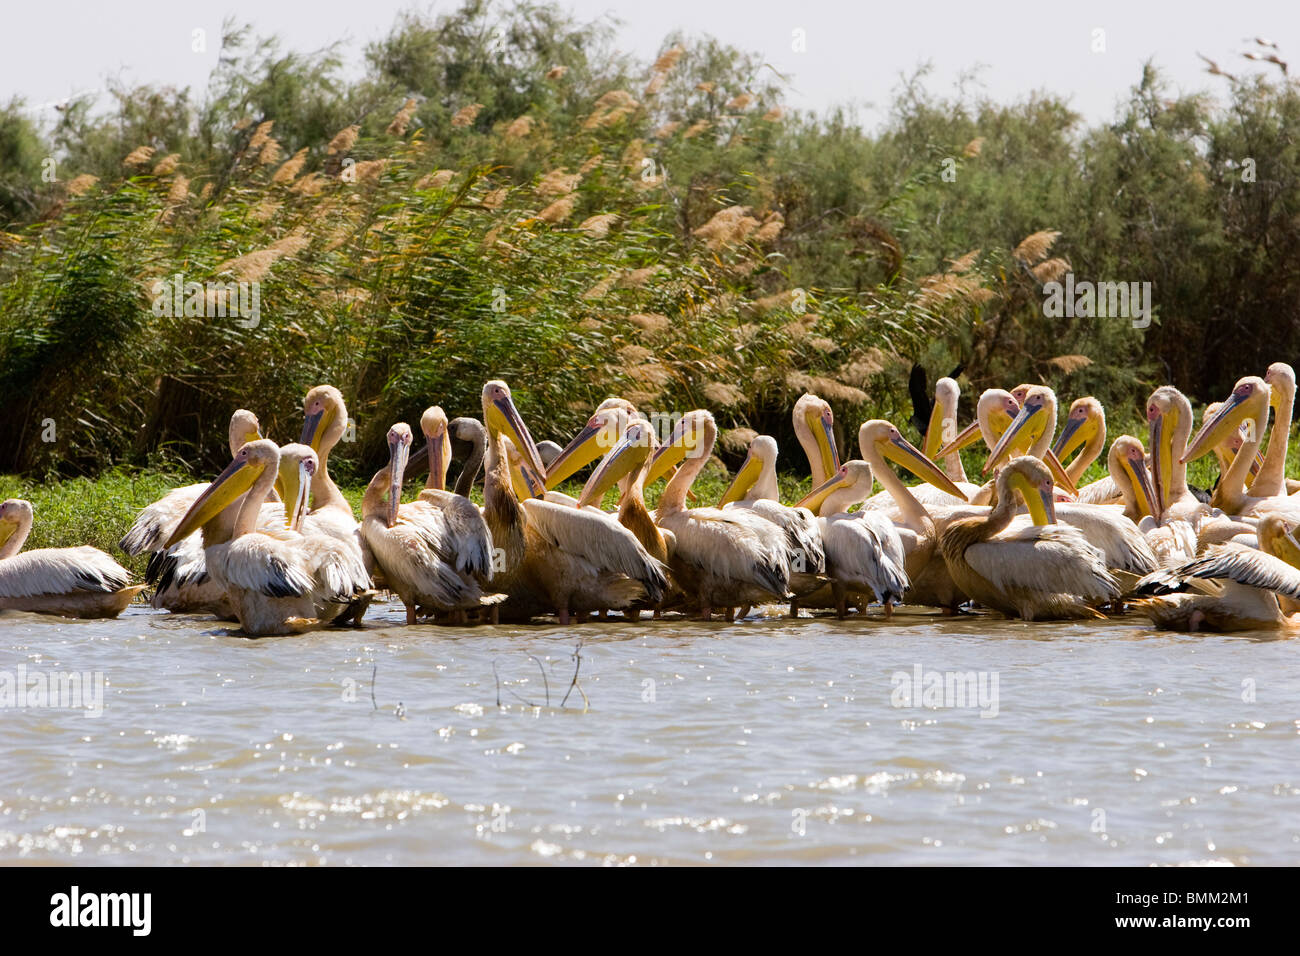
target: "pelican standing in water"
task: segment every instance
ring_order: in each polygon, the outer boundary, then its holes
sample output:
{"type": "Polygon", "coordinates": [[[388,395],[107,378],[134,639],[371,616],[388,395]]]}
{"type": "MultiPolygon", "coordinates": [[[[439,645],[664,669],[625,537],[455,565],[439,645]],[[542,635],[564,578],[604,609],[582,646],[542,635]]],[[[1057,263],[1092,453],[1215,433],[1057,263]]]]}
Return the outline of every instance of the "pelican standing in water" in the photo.
{"type": "Polygon", "coordinates": [[[852,460],[841,465],[834,476],[803,499],[799,505],[815,510],[826,557],[827,573],[831,579],[832,600],[839,618],[846,618],[849,596],[854,597],[861,613],[865,613],[866,595],[871,595],[884,606],[886,618],[891,617],[894,604],[902,602],[909,584],[905,568],[906,556],[898,530],[884,514],[870,510],[848,513],[848,509],[868,498],[874,483],[871,467],[864,460],[852,460]]]}
{"type": "MultiPolygon", "coordinates": [[[[274,442],[263,439],[244,444],[232,461],[196,501],[167,542],[168,546],[202,528],[208,571],[225,590],[243,630],[252,636],[298,633],[324,626],[349,611],[354,613],[369,591],[367,571],[353,552],[326,535],[305,536],[291,532],[298,524],[306,494],[293,487],[294,476],[280,472],[281,450],[274,442]],[[261,508],[277,479],[289,478],[289,527],[284,535],[273,535],[257,530],[261,508]],[[219,520],[226,510],[235,510],[233,524],[219,520]]],[[[304,484],[309,484],[316,468],[313,452],[292,469],[304,484]]]]}
{"type": "Polygon", "coordinates": [[[1120,496],[1119,490],[1110,482],[1110,475],[1084,486],[1079,486],[1079,482],[1090,465],[1099,458],[1105,447],[1107,434],[1104,408],[1097,398],[1089,396],[1077,399],[1072,403],[1060,435],[1052,446],[1052,452],[1061,463],[1077,448],[1081,450],[1065,467],[1066,474],[1078,489],[1078,502],[1086,504],[1113,504],[1120,496]]]}
{"type": "Polygon", "coordinates": [[[0,505],[0,608],[79,618],[115,618],[146,585],[131,585],[129,572],[105,553],[93,547],[45,548],[19,553],[32,528],[33,510],[29,501],[9,498],[0,505]]]}
{"type": "Polygon", "coordinates": [[[1075,527],[1055,525],[1054,477],[1044,464],[1033,456],[1021,456],[1008,463],[997,476],[997,503],[986,517],[972,517],[951,522],[942,534],[939,547],[957,585],[975,601],[1005,614],[1031,620],[1105,617],[1089,605],[1114,603],[1121,593],[1102,556],[1075,527]],[[1008,532],[1015,510],[1015,495],[1022,497],[1034,524],[1008,532]]]}
{"type": "Polygon", "coordinates": [[[394,590],[405,605],[407,624],[415,624],[418,610],[448,615],[457,624],[466,622],[466,611],[485,606],[484,588],[492,578],[492,541],[488,527],[477,507],[469,499],[444,491],[450,444],[446,415],[435,406],[424,413],[421,422],[429,448],[430,472],[428,484],[416,502],[401,504],[403,476],[411,442],[410,427],[401,422],[388,430],[389,462],[370,482],[363,496],[361,533],[390,590],[394,590]]]}
{"type": "Polygon", "coordinates": [[[811,393],[805,393],[796,401],[793,411],[793,426],[794,432],[809,461],[813,487],[818,487],[830,479],[838,470],[840,464],[834,432],[833,412],[829,403],[811,393]]]}
{"type": "Polygon", "coordinates": [[[662,599],[667,582],[664,566],[647,553],[635,536],[612,516],[591,508],[579,508],[542,499],[544,470],[533,439],[515,407],[507,384],[490,380],[483,389],[484,420],[489,432],[484,515],[505,571],[492,583],[508,595],[500,614],[517,618],[552,612],[567,626],[572,614],[626,608],[644,602],[655,604],[662,599]],[[518,467],[510,468],[511,449],[518,450],[518,467]],[[520,490],[533,495],[521,499],[520,490]]]}
{"type": "Polygon", "coordinates": [[[718,432],[712,415],[703,409],[685,413],[652,460],[651,475],[681,463],[662,494],[655,517],[657,525],[673,533],[676,543],[671,562],[673,577],[706,621],[715,608],[724,609],[729,620],[735,609],[789,598],[790,569],[788,552],[783,536],[774,532],[773,524],[749,509],[686,508],[686,493],[709,459],[718,432]]]}
{"type": "Polygon", "coordinates": [[[1292,533],[1293,527],[1275,513],[1264,516],[1257,525],[1258,548],[1231,543],[1211,546],[1204,554],[1176,566],[1158,570],[1139,582],[1138,592],[1154,596],[1135,602],[1136,608],[1161,629],[1222,632],[1300,628],[1300,615],[1285,612],[1283,605],[1292,610],[1300,599],[1300,549],[1292,533]],[[1211,593],[1182,593],[1195,581],[1211,593]]]}

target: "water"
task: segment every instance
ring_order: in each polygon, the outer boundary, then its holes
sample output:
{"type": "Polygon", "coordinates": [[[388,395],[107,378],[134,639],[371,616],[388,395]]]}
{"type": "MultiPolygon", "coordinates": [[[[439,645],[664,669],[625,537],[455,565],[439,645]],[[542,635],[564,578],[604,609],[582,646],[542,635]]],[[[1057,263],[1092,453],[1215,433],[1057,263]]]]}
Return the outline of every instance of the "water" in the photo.
{"type": "Polygon", "coordinates": [[[468,629],[399,626],[400,608],[373,608],[366,629],[251,641],[214,622],[133,608],[115,622],[76,622],[18,614],[0,615],[0,671],[102,671],[106,679],[101,717],[49,706],[5,709],[0,775],[0,862],[128,864],[740,864],[1295,864],[1300,849],[1300,647],[1264,636],[1195,636],[1154,633],[1137,617],[1101,624],[1030,624],[905,613],[893,622],[755,618],[734,626],[673,621],[468,629]],[[984,673],[985,706],[897,707],[917,668],[984,673]],[[582,638],[580,679],[561,708],[582,638]]]}

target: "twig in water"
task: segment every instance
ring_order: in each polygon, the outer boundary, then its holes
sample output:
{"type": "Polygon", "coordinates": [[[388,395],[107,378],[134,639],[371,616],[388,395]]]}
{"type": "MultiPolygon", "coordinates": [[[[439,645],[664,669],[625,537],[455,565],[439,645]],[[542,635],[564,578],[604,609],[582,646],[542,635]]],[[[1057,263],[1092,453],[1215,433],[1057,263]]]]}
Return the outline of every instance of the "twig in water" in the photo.
{"type": "Polygon", "coordinates": [[[576,646],[571,656],[575,661],[575,670],[569,687],[561,703],[561,707],[564,707],[570,694],[576,686],[584,700],[584,713],[589,708],[589,701],[585,693],[578,684],[578,680],[581,663],[581,653],[582,641],[580,640],[576,646]]]}
{"type": "Polygon", "coordinates": [[[549,683],[546,676],[545,670],[540,660],[530,653],[529,656],[538,666],[543,678],[546,697],[546,706],[550,707],[549,696],[549,683]]]}
{"type": "Polygon", "coordinates": [[[370,692],[372,700],[372,708],[377,711],[378,709],[376,700],[374,687],[375,683],[375,678],[377,671],[377,664],[372,667],[372,678],[370,686],[370,692]]]}

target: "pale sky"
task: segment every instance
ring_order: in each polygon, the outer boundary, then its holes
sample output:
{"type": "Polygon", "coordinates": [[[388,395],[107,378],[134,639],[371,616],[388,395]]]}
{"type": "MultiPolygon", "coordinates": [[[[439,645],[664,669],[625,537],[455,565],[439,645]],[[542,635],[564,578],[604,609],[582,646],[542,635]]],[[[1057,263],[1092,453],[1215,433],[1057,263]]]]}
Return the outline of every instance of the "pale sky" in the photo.
{"type": "MultiPolygon", "coordinates": [[[[1281,58],[1293,57],[1300,72],[1300,3],[1290,0],[1147,2],[1100,0],[1080,4],[927,0],[897,2],[786,0],[561,0],[584,20],[609,12],[620,18],[619,47],[652,58],[667,32],[710,33],[731,44],[763,54],[772,67],[792,78],[788,106],[819,109],[846,102],[858,105],[864,126],[879,124],[898,79],[928,59],[935,67],[929,86],[947,94],[960,74],[979,66],[981,84],[992,97],[1006,102],[1038,88],[1063,94],[1091,122],[1108,119],[1151,56],[1180,89],[1222,92],[1224,81],[1207,75],[1196,53],[1202,52],[1233,73],[1264,70],[1276,76],[1277,67],[1249,62],[1240,55],[1257,35],[1281,44],[1281,58]],[[795,30],[804,30],[805,50],[795,50],[795,30]],[[1105,52],[1092,51],[1100,29],[1105,52]]],[[[7,0],[0,15],[5,40],[0,61],[0,103],[20,94],[34,108],[103,86],[105,76],[201,89],[216,58],[223,17],[252,22],[260,33],[279,33],[289,49],[309,51],[343,39],[350,62],[358,62],[363,44],[384,35],[404,8],[451,10],[456,3],[413,3],[409,0],[194,0],[66,0],[58,5],[7,0]],[[207,52],[191,50],[194,29],[207,30],[207,52]]]]}

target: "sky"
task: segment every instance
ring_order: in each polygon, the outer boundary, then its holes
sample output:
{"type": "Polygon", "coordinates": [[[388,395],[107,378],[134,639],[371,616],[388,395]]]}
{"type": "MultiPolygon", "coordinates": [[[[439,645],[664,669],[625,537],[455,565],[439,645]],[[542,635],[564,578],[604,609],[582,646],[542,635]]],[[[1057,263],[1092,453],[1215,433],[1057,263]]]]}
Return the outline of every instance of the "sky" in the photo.
{"type": "MultiPolygon", "coordinates": [[[[999,101],[1012,101],[1038,89],[1063,95],[1092,124],[1110,119],[1149,57],[1164,69],[1178,90],[1222,92],[1224,80],[1209,76],[1197,52],[1216,60],[1225,70],[1245,74],[1262,70],[1277,76],[1277,67],[1243,59],[1257,35],[1280,45],[1282,60],[1294,55],[1300,73],[1300,7],[1296,0],[1113,2],[1027,4],[937,0],[905,2],[782,0],[560,0],[584,20],[610,13],[622,21],[617,46],[651,59],[670,30],[707,34],[757,53],[792,82],[785,101],[790,107],[823,110],[838,104],[854,104],[865,127],[879,125],[899,79],[927,61],[934,68],[927,86],[941,93],[952,92],[959,77],[975,69],[981,89],[999,101]]],[[[280,34],[289,50],[312,51],[342,39],[350,63],[358,64],[364,44],[385,35],[402,9],[449,10],[458,4],[402,0],[238,0],[65,0],[57,6],[5,0],[0,16],[5,41],[0,63],[0,104],[20,95],[34,114],[53,120],[52,104],[76,93],[104,89],[105,77],[201,89],[216,60],[221,24],[227,15],[253,24],[261,34],[280,34]],[[195,30],[205,31],[206,49],[195,51],[195,30]]]]}

